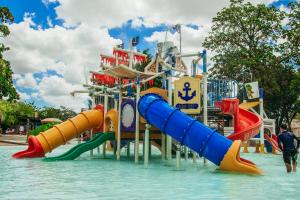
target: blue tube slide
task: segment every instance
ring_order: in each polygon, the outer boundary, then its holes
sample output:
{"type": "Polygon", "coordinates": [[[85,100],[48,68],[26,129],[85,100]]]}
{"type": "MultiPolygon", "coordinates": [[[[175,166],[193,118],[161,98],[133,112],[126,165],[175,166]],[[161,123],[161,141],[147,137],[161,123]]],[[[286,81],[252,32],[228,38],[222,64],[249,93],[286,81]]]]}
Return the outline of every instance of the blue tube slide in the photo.
{"type": "Polygon", "coordinates": [[[161,96],[154,94],[146,94],[140,98],[138,105],[138,109],[140,114],[147,120],[147,122],[156,127],[166,134],[170,135],[172,137],[182,144],[188,147],[206,158],[215,164],[219,166],[225,155],[231,146],[233,142],[220,134],[201,123],[195,119],[189,116],[177,109],[169,105],[161,96]]]}

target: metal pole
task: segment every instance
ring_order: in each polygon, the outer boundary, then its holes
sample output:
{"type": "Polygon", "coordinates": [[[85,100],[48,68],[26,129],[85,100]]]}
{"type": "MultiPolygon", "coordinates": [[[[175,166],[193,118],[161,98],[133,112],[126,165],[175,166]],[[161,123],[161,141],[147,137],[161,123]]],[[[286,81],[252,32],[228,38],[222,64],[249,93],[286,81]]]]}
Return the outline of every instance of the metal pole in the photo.
{"type": "MultiPolygon", "coordinates": [[[[203,57],[203,117],[204,123],[207,127],[208,124],[208,120],[207,105],[207,65],[206,54],[206,50],[203,50],[203,55],[202,53],[203,57]]],[[[206,163],[206,159],[204,157],[204,163],[206,163]]]]}
{"type": "Polygon", "coordinates": [[[182,38],[181,25],[179,25],[179,29],[180,39],[180,56],[182,52],[182,38]]]}
{"type": "Polygon", "coordinates": [[[184,146],[184,147],[185,160],[189,159],[188,158],[188,150],[186,146],[184,146]]]}
{"type": "MultiPolygon", "coordinates": [[[[105,118],[108,108],[108,96],[105,92],[104,99],[104,116],[105,118]]],[[[103,143],[103,147],[102,154],[103,152],[103,157],[106,157],[106,142],[103,143]]],[[[104,131],[108,128],[106,126],[105,128],[105,123],[103,123],[103,127],[104,131]]]]}
{"type": "MultiPolygon", "coordinates": [[[[166,139],[167,155],[167,160],[171,160],[172,158],[172,140],[171,136],[167,135],[166,134],[166,139]]],[[[172,107],[172,80],[171,76],[169,76],[167,77],[168,83],[168,102],[172,107]]]]}
{"type": "Polygon", "coordinates": [[[197,153],[193,152],[193,163],[196,163],[196,154],[197,153]]]}
{"type": "Polygon", "coordinates": [[[135,131],[135,140],[134,151],[135,163],[137,164],[139,161],[139,117],[140,119],[138,109],[138,103],[140,96],[140,78],[138,75],[137,79],[136,88],[136,120],[135,124],[136,122],[135,131]]]}
{"type": "Polygon", "coordinates": [[[161,156],[162,160],[165,160],[166,158],[166,137],[164,133],[161,133],[161,156]]]}
{"type": "MultiPolygon", "coordinates": [[[[95,106],[95,96],[92,96],[92,108],[96,107],[95,106]]],[[[93,137],[93,131],[92,130],[88,131],[90,132],[90,139],[94,138],[93,137]]],[[[90,150],[90,156],[93,156],[93,150],[94,149],[90,150]]]]}
{"type": "Polygon", "coordinates": [[[176,152],[176,168],[177,170],[180,169],[181,161],[181,157],[180,153],[181,155],[180,148],[180,144],[177,144],[176,147],[177,147],[176,152]]]}
{"type": "Polygon", "coordinates": [[[127,146],[127,157],[130,157],[130,141],[128,141],[127,146]]]}
{"type": "MultiPolygon", "coordinates": [[[[116,98],[114,98],[114,109],[117,110],[118,110],[118,102],[116,98]]],[[[116,155],[116,149],[115,151],[116,148],[115,141],[113,141],[114,145],[113,146],[113,151],[115,157],[116,155]]],[[[114,128],[115,128],[115,127],[114,126],[114,128]]],[[[117,127],[117,129],[118,129],[118,128],[117,127]]]]}
{"type": "MultiPolygon", "coordinates": [[[[260,102],[259,106],[260,105],[259,107],[260,111],[260,116],[262,119],[262,124],[260,128],[260,153],[264,153],[264,125],[263,118],[264,120],[263,111],[264,111],[263,106],[263,94],[261,94],[260,97],[259,102],[260,102]]],[[[262,91],[261,93],[263,93],[262,91]]]]}
{"type": "Polygon", "coordinates": [[[133,51],[132,38],[130,38],[130,46],[129,61],[129,68],[132,69],[133,67],[133,51]]]}
{"type": "Polygon", "coordinates": [[[145,146],[144,144],[144,165],[147,166],[148,166],[149,160],[149,128],[152,126],[148,124],[146,124],[145,127],[146,127],[145,131],[144,142],[145,146]]]}
{"type": "MultiPolygon", "coordinates": [[[[117,140],[117,160],[120,160],[120,156],[121,144],[121,112],[122,96],[122,90],[120,87],[119,92],[119,98],[118,113],[118,123],[119,121],[118,125],[117,140]]],[[[119,81],[122,82],[122,80],[119,81]]]]}

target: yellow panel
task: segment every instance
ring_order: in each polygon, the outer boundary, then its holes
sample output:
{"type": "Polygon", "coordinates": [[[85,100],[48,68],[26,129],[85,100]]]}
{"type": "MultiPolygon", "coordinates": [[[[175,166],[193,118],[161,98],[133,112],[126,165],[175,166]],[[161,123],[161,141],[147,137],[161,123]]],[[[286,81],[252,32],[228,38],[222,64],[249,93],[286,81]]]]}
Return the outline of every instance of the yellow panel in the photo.
{"type": "Polygon", "coordinates": [[[188,114],[199,114],[201,109],[200,98],[200,79],[191,77],[185,76],[176,81],[175,80],[174,99],[174,107],[180,108],[179,109],[183,112],[184,112],[188,114]]]}
{"type": "Polygon", "coordinates": [[[256,102],[246,102],[239,105],[239,107],[243,109],[248,110],[251,108],[256,107],[258,104],[259,106],[259,101],[254,101],[256,102]]]}

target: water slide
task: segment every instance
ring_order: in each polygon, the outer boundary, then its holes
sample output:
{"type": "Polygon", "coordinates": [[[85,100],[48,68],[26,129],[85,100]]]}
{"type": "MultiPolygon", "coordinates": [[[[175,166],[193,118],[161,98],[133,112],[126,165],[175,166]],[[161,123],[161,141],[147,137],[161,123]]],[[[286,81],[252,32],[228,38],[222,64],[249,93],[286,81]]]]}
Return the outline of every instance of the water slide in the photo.
{"type": "Polygon", "coordinates": [[[245,159],[239,157],[239,153],[241,144],[240,140],[233,141],[223,136],[216,131],[209,128],[190,116],[171,106],[161,97],[155,94],[146,94],[140,98],[138,106],[139,112],[150,124],[158,128],[163,132],[169,135],[182,144],[203,156],[215,164],[219,166],[221,170],[236,172],[254,174],[262,174],[261,170],[257,168],[255,164],[245,159]]]}
{"type": "Polygon", "coordinates": [[[234,119],[234,127],[235,133],[231,134],[228,138],[228,139],[233,140],[239,140],[246,141],[258,134],[260,128],[262,124],[262,120],[259,116],[254,113],[247,110],[248,106],[259,105],[255,102],[251,102],[253,103],[253,105],[247,104],[243,104],[239,105],[239,100],[237,99],[223,99],[222,101],[217,103],[216,106],[220,107],[223,113],[228,115],[232,115],[234,119]]]}
{"type": "Polygon", "coordinates": [[[102,126],[103,120],[103,112],[101,108],[95,109],[83,112],[72,118],[67,120],[61,124],[55,125],[50,129],[44,132],[42,132],[36,136],[29,136],[28,141],[28,147],[26,150],[18,152],[12,155],[15,158],[25,158],[44,157],[46,153],[50,152],[54,149],[61,145],[66,144],[70,140],[77,137],[85,131],[94,128],[98,128],[102,126]]]}
{"type": "Polygon", "coordinates": [[[65,153],[61,155],[54,157],[47,157],[43,159],[47,161],[68,160],[73,160],[80,156],[83,153],[93,149],[99,146],[108,140],[114,140],[115,136],[114,133],[110,132],[106,133],[99,133],[95,135],[94,136],[90,141],[83,143],[77,145],[72,148],[65,153]]]}
{"type": "Polygon", "coordinates": [[[272,148],[280,152],[281,152],[281,150],[278,145],[277,138],[276,134],[275,136],[273,133],[271,138],[268,134],[264,134],[264,138],[271,144],[272,148]]]}
{"type": "Polygon", "coordinates": [[[55,125],[59,123],[56,122],[53,122],[45,124],[39,126],[33,130],[31,132],[30,130],[30,135],[34,135],[35,136],[39,134],[41,132],[43,132],[51,128],[55,125]]]}

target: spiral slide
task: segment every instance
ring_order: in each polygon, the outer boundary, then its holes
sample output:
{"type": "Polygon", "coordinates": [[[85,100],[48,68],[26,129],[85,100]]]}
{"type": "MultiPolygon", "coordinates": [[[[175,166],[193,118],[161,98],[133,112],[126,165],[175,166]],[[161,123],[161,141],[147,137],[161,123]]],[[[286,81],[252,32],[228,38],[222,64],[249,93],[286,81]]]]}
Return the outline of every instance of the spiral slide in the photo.
{"type": "Polygon", "coordinates": [[[232,115],[234,118],[234,127],[235,133],[228,136],[228,139],[233,140],[239,140],[246,141],[253,137],[258,133],[260,128],[262,124],[262,120],[259,116],[254,113],[247,110],[239,106],[239,100],[237,99],[224,99],[220,102],[218,102],[216,106],[220,107],[223,113],[228,115],[232,115]]]}
{"type": "Polygon", "coordinates": [[[178,141],[206,158],[215,164],[219,166],[221,170],[236,172],[254,174],[262,174],[261,170],[257,168],[255,164],[245,159],[240,158],[239,154],[241,142],[240,140],[233,141],[225,137],[196,120],[177,109],[171,106],[161,97],[155,94],[146,94],[140,98],[138,106],[139,111],[142,117],[146,119],[148,123],[158,128],[163,132],[169,135],[178,141]]]}
{"type": "Polygon", "coordinates": [[[83,153],[93,149],[97,147],[103,143],[108,140],[114,140],[115,136],[114,133],[110,132],[106,133],[97,133],[90,141],[83,143],[77,145],[72,148],[65,153],[59,156],[53,157],[48,157],[44,158],[44,160],[49,161],[68,160],[73,160],[80,156],[83,153]]]}
{"type": "Polygon", "coordinates": [[[103,120],[103,111],[100,109],[92,109],[94,110],[89,110],[81,113],[74,117],[60,124],[52,126],[54,127],[43,132],[36,136],[29,136],[28,141],[28,147],[26,150],[18,152],[12,155],[15,158],[25,158],[44,157],[46,153],[50,152],[57,147],[61,145],[65,144],[70,140],[78,136],[85,131],[90,129],[95,128],[101,127],[103,120]]]}

